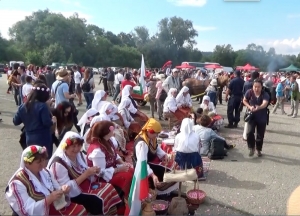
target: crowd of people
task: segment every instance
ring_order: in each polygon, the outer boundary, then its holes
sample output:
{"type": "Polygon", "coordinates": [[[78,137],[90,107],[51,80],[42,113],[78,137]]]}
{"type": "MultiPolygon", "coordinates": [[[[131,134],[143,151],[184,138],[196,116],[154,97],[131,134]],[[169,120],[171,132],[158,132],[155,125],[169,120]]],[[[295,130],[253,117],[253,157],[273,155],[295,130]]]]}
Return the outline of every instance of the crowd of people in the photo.
{"type": "MultiPolygon", "coordinates": [[[[142,157],[147,158],[147,175],[150,180],[149,188],[156,189],[158,195],[166,195],[178,188],[177,182],[163,183],[164,172],[172,170],[167,164],[173,157],[179,168],[195,168],[200,179],[203,174],[202,156],[219,159],[226,156],[226,151],[236,146],[230,145],[218,133],[224,121],[217,111],[217,98],[224,93],[219,91],[217,79],[220,74],[210,76],[201,70],[197,72],[173,69],[169,74],[161,73],[157,70],[147,71],[144,78],[147,86],[147,100],[150,104],[150,118],[142,112],[139,106],[132,96],[134,88],[140,85],[139,71],[123,69],[115,72],[108,67],[98,83],[103,82],[104,90],[95,90],[96,81],[91,70],[86,68],[82,74],[75,65],[68,70],[64,68],[53,70],[49,67],[39,73],[33,72],[33,66],[14,65],[8,79],[8,93],[12,91],[18,109],[13,119],[14,125],[23,125],[20,138],[22,150],[20,167],[8,182],[6,197],[15,215],[34,215],[43,213],[43,215],[74,214],[111,215],[124,214],[134,172],[135,163],[142,157]],[[181,85],[186,78],[211,79],[200,101],[199,109],[194,110],[189,87],[181,85]],[[168,154],[159,146],[157,138],[162,130],[161,122],[168,120],[170,130],[177,127],[173,153],[168,154]],[[132,163],[125,162],[121,155],[128,155],[126,144],[131,141],[135,142],[132,163]],[[83,96],[86,104],[86,113],[78,120],[78,107],[84,104],[83,96]],[[222,149],[221,155],[213,155],[212,147],[222,149]],[[78,132],[72,132],[73,125],[78,132]],[[53,143],[57,147],[54,152],[53,143]],[[167,162],[162,166],[161,161],[167,162]]],[[[243,137],[248,142],[249,156],[253,156],[256,151],[261,158],[264,135],[269,116],[268,107],[273,98],[272,89],[274,87],[277,101],[272,112],[275,113],[279,105],[284,115],[284,98],[290,99],[293,107],[291,116],[296,118],[299,101],[299,89],[295,76],[280,78],[278,84],[267,75],[254,72],[249,75],[237,70],[231,76],[230,82],[226,89],[225,99],[228,103],[227,113],[228,123],[225,127],[230,129],[238,127],[242,107],[246,106],[245,124],[243,137]]]]}

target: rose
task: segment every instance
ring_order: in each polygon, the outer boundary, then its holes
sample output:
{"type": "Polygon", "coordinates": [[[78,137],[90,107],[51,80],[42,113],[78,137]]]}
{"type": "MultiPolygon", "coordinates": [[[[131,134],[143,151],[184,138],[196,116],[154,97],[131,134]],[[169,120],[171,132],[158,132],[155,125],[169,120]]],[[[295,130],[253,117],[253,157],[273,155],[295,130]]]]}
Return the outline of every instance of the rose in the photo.
{"type": "Polygon", "coordinates": [[[68,146],[72,145],[72,140],[68,138],[67,140],[66,138],[66,143],[68,146]]]}
{"type": "Polygon", "coordinates": [[[31,153],[33,154],[37,153],[38,150],[37,150],[36,146],[32,145],[34,146],[30,146],[31,153]]]}

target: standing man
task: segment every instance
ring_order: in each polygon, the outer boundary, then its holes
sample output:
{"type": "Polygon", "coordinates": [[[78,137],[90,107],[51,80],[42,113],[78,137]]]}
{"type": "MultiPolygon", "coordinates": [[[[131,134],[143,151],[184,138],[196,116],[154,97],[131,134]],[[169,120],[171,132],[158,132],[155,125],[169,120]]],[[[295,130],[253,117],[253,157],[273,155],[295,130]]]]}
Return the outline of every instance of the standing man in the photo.
{"type": "Polygon", "coordinates": [[[114,96],[114,88],[115,72],[110,68],[108,68],[107,80],[108,90],[109,96],[114,96]]]}
{"type": "Polygon", "coordinates": [[[80,71],[79,73],[78,68],[77,66],[73,66],[72,69],[74,72],[75,89],[75,92],[78,98],[79,102],[78,101],[78,106],[82,105],[82,90],[80,86],[81,80],[82,77],[80,71]]]}
{"type": "Polygon", "coordinates": [[[243,91],[244,81],[241,77],[241,72],[239,71],[235,71],[234,73],[234,77],[230,82],[229,86],[226,92],[226,94],[225,101],[228,102],[227,113],[228,122],[229,122],[227,126],[224,127],[228,128],[237,128],[238,124],[240,120],[240,114],[239,107],[243,98],[243,91]],[[228,96],[230,96],[229,100],[228,96]]]}
{"type": "Polygon", "coordinates": [[[300,97],[299,86],[297,82],[296,83],[296,78],[295,76],[291,76],[290,80],[291,86],[291,113],[287,116],[291,116],[292,118],[296,118],[298,113],[299,101],[300,97]]]}

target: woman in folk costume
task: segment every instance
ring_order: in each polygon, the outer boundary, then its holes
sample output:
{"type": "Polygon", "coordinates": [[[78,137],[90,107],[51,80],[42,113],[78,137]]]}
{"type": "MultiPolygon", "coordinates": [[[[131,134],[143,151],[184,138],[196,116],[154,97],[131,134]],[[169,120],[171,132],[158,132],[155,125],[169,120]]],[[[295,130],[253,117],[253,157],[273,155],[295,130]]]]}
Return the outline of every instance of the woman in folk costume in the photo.
{"type": "Polygon", "coordinates": [[[168,118],[169,122],[169,129],[174,126],[180,124],[180,123],[183,118],[181,120],[176,117],[175,112],[178,111],[178,106],[176,101],[177,89],[175,88],[171,88],[168,93],[168,95],[164,103],[163,108],[163,112],[164,118],[168,118]]]}
{"type": "Polygon", "coordinates": [[[189,88],[185,86],[183,86],[183,87],[180,91],[176,98],[177,105],[180,107],[185,108],[192,108],[192,100],[189,93],[189,88]]]}
{"type": "Polygon", "coordinates": [[[134,171],[131,164],[125,163],[120,157],[117,153],[114,145],[111,139],[113,137],[115,128],[113,123],[109,121],[101,121],[94,124],[87,135],[86,141],[90,144],[87,153],[87,162],[90,167],[95,166],[100,167],[101,172],[97,174],[102,182],[107,182],[113,185],[117,189],[122,191],[125,197],[128,197],[131,185],[131,183],[134,171]]]}
{"type": "Polygon", "coordinates": [[[166,170],[170,170],[173,164],[172,162],[169,163],[170,156],[159,147],[157,143],[157,136],[162,130],[160,123],[153,118],[150,118],[143,127],[141,131],[135,139],[134,146],[133,164],[136,164],[137,159],[144,156],[141,155],[143,151],[147,156],[147,160],[148,166],[147,170],[148,172],[148,176],[151,176],[153,181],[150,181],[150,187],[156,188],[158,195],[167,194],[178,188],[178,183],[162,183],[164,174],[166,170]]]}
{"type": "Polygon", "coordinates": [[[198,175],[198,177],[202,177],[202,170],[203,166],[202,159],[200,155],[201,142],[200,138],[193,130],[194,123],[192,119],[186,118],[181,123],[180,133],[176,135],[175,139],[174,148],[176,152],[175,161],[179,166],[181,170],[195,168],[198,175]]]}
{"type": "Polygon", "coordinates": [[[101,107],[103,104],[104,103],[108,101],[106,101],[107,97],[107,93],[103,90],[98,90],[95,92],[94,99],[93,98],[92,103],[91,108],[95,109],[99,111],[101,107]]]}
{"type": "Polygon", "coordinates": [[[218,115],[215,107],[213,103],[213,102],[210,101],[210,97],[206,95],[203,98],[202,103],[199,107],[203,109],[203,114],[206,115],[207,115],[213,119],[211,127],[215,128],[215,129],[219,130],[221,126],[223,123],[223,117],[220,115],[218,115]]]}
{"type": "Polygon", "coordinates": [[[94,109],[95,108],[90,108],[90,109],[86,111],[79,121],[77,125],[81,127],[80,137],[81,136],[83,137],[87,130],[89,129],[90,125],[90,124],[92,120],[95,116],[99,115],[99,114],[98,110],[94,109]]]}
{"type": "Polygon", "coordinates": [[[122,118],[124,123],[124,127],[127,129],[129,134],[133,133],[137,134],[140,132],[141,128],[140,124],[136,122],[135,121],[130,114],[129,110],[128,110],[131,105],[131,100],[128,98],[122,100],[118,107],[118,110],[122,118]]]}
{"type": "Polygon", "coordinates": [[[144,124],[148,119],[147,115],[138,110],[138,106],[134,100],[131,96],[132,90],[133,92],[133,87],[129,85],[126,85],[122,90],[122,97],[121,102],[126,99],[129,99],[131,101],[131,105],[130,105],[129,109],[128,109],[131,115],[135,120],[135,121],[140,123],[141,125],[145,125],[144,124]]]}
{"type": "Polygon", "coordinates": [[[83,138],[76,133],[71,131],[66,133],[59,147],[51,158],[48,164],[48,168],[54,177],[60,185],[68,185],[70,188],[70,192],[71,202],[83,205],[88,212],[93,215],[115,215],[117,212],[116,205],[121,204],[121,200],[117,192],[111,184],[101,183],[97,182],[97,175],[102,171],[98,166],[88,167],[84,157],[80,150],[81,150],[83,142],[83,138]]]}
{"type": "Polygon", "coordinates": [[[70,187],[67,185],[60,186],[58,183],[44,167],[46,161],[48,157],[46,148],[35,145],[31,145],[24,150],[21,157],[20,168],[15,173],[9,181],[5,194],[7,200],[13,211],[13,215],[20,215],[24,216],[35,215],[46,215],[44,216],[53,215],[88,215],[83,206],[70,203],[69,197],[70,187]],[[62,211],[57,211],[53,203],[65,198],[67,204],[62,211]]]}

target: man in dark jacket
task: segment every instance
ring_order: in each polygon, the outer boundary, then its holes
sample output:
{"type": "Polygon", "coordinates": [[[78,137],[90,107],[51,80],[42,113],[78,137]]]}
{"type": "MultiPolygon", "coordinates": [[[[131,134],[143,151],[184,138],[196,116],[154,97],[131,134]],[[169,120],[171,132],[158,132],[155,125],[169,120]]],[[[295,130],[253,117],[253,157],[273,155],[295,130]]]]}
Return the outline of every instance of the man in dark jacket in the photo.
{"type": "Polygon", "coordinates": [[[56,77],[54,72],[52,71],[51,66],[47,66],[47,67],[46,71],[47,70],[45,74],[46,82],[48,83],[46,83],[49,88],[51,88],[52,84],[56,81],[56,77]]]}

